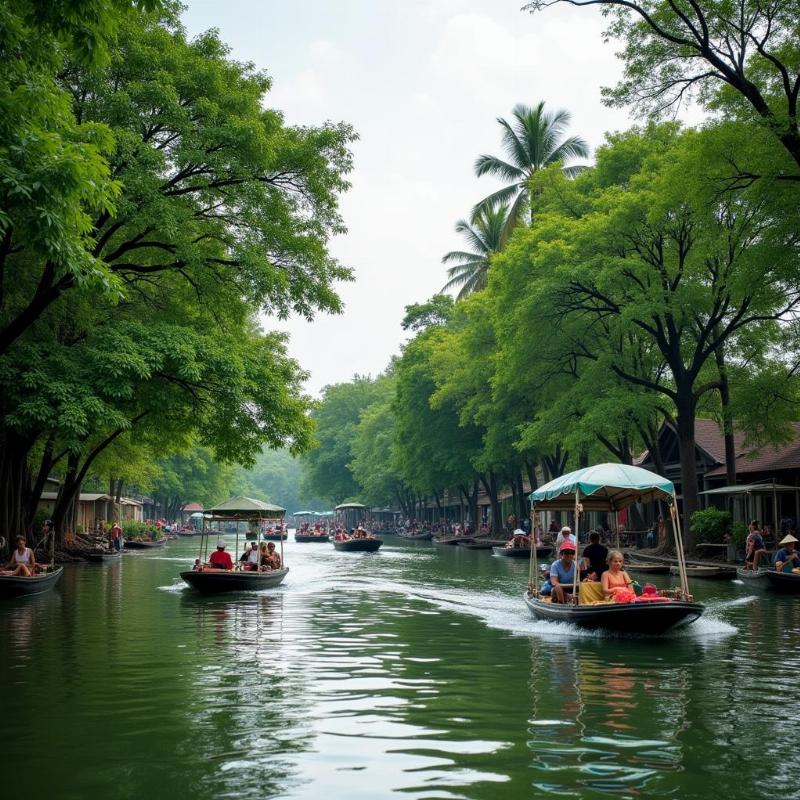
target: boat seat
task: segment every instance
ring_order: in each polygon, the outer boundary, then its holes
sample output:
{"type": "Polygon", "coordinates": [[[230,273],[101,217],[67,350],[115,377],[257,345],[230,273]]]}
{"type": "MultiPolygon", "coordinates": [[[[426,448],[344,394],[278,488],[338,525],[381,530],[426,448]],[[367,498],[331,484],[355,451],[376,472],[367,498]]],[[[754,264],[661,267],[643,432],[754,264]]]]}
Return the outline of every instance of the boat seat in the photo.
{"type": "Polygon", "coordinates": [[[579,605],[593,605],[611,602],[611,598],[604,597],[601,584],[598,582],[584,582],[580,584],[579,597],[579,605]]]}

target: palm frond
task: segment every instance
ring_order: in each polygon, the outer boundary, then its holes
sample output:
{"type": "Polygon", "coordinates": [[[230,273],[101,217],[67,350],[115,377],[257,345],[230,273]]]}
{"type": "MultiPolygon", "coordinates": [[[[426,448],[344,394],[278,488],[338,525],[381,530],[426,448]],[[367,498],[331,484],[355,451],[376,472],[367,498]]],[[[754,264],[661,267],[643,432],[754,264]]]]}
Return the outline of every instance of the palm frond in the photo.
{"type": "Polygon", "coordinates": [[[483,154],[476,159],[474,166],[474,170],[477,178],[487,174],[493,175],[509,181],[518,181],[524,179],[525,175],[524,171],[517,167],[494,156],[483,154]]]}
{"type": "Polygon", "coordinates": [[[578,136],[573,136],[559,144],[551,153],[548,162],[552,163],[556,161],[561,161],[565,162],[574,158],[588,158],[590,152],[588,144],[584,139],[578,136]]]}
{"type": "Polygon", "coordinates": [[[517,193],[524,189],[525,183],[521,182],[504,187],[489,195],[474,206],[472,210],[472,217],[473,221],[478,219],[483,212],[488,209],[493,209],[502,205],[512,203],[517,193]]]}

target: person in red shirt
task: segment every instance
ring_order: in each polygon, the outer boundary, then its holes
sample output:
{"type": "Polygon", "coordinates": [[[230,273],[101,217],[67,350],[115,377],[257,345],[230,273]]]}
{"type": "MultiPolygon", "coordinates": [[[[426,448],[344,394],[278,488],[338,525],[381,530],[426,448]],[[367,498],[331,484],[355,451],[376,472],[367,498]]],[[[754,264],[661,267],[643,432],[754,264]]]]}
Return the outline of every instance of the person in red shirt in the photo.
{"type": "Polygon", "coordinates": [[[230,554],[225,551],[225,542],[221,540],[217,542],[217,547],[216,551],[212,553],[209,559],[209,566],[216,569],[233,570],[233,563],[230,554]]]}

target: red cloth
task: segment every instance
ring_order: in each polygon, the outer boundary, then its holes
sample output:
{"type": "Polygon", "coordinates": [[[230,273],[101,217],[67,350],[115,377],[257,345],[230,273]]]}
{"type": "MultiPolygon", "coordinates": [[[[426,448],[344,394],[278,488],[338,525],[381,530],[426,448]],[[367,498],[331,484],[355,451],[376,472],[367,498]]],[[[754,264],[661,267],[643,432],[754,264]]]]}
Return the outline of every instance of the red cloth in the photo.
{"type": "Polygon", "coordinates": [[[223,550],[216,550],[211,555],[209,559],[209,564],[229,570],[233,570],[233,563],[230,554],[223,550]]]}

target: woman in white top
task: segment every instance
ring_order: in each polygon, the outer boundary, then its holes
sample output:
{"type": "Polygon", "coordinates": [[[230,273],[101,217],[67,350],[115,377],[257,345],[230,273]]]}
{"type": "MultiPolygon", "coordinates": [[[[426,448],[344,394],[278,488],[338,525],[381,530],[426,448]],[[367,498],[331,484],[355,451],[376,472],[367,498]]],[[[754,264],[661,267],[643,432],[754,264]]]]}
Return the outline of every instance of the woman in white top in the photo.
{"type": "Polygon", "coordinates": [[[16,540],[17,547],[12,553],[6,569],[13,570],[11,576],[24,576],[29,577],[33,575],[35,570],[35,559],[33,551],[26,546],[26,539],[22,536],[18,536],[16,540]]]}

